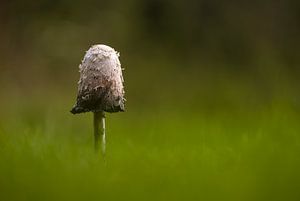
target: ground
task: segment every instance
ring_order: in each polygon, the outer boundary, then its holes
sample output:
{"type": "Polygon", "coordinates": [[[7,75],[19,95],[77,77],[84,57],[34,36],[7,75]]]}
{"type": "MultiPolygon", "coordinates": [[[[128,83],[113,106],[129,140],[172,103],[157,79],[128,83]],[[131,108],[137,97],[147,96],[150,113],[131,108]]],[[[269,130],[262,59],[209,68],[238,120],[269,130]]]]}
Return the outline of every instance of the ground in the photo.
{"type": "Polygon", "coordinates": [[[42,103],[24,103],[13,109],[4,110],[5,116],[1,118],[0,131],[0,177],[1,197],[5,200],[149,200],[296,200],[300,199],[299,186],[300,149],[299,124],[299,114],[287,105],[277,104],[257,110],[247,108],[233,111],[221,110],[214,112],[191,110],[164,110],[160,109],[146,110],[131,109],[130,103],[126,113],[107,114],[107,151],[106,166],[101,155],[94,152],[93,147],[92,114],[74,115],[68,112],[69,101],[65,102],[54,101],[47,109],[42,103]]]}

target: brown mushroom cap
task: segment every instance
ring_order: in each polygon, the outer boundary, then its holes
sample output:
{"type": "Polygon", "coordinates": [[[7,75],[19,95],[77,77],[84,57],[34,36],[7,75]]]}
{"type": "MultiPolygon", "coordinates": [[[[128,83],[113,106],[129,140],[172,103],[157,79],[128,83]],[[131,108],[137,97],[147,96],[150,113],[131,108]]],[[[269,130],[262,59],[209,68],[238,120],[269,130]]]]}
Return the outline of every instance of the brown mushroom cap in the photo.
{"type": "Polygon", "coordinates": [[[77,101],[71,111],[74,114],[92,111],[93,112],[103,111],[110,112],[115,112],[124,111],[124,101],[125,103],[124,93],[125,93],[123,85],[124,80],[123,79],[121,65],[119,59],[119,53],[112,48],[108,46],[104,45],[94,45],[87,51],[79,67],[80,77],[78,84],[78,90],[77,101]]]}

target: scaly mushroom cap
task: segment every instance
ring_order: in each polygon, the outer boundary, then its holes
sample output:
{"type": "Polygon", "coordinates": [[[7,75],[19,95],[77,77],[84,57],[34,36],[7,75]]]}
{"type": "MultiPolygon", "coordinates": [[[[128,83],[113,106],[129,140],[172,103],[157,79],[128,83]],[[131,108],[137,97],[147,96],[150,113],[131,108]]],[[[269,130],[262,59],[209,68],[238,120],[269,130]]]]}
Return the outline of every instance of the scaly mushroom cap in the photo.
{"type": "Polygon", "coordinates": [[[104,45],[94,45],[87,51],[79,67],[80,77],[78,84],[78,90],[77,101],[71,111],[74,114],[92,111],[93,112],[103,111],[110,112],[115,112],[124,111],[124,104],[125,100],[124,95],[123,79],[121,65],[119,59],[119,53],[112,48],[108,46],[104,45]]]}

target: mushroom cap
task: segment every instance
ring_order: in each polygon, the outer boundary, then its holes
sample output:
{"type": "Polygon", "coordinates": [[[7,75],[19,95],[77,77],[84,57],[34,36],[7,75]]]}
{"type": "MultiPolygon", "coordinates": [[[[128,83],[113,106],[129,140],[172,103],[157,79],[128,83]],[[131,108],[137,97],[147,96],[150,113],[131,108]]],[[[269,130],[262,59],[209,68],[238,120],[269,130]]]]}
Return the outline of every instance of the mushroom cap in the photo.
{"type": "Polygon", "coordinates": [[[78,84],[78,91],[76,103],[70,112],[74,114],[92,111],[93,112],[105,111],[108,112],[115,112],[124,111],[124,106],[125,100],[124,95],[125,93],[123,84],[124,80],[123,79],[121,65],[119,59],[119,53],[112,48],[106,45],[99,44],[97,45],[93,45],[86,53],[79,67],[80,77],[78,84]]]}

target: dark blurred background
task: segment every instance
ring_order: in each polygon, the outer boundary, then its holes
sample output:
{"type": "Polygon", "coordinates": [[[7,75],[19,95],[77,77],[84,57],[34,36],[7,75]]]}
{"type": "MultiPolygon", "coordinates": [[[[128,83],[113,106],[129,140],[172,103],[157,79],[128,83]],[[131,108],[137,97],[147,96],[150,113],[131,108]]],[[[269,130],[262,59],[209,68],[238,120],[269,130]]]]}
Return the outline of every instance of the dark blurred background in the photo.
{"type": "Polygon", "coordinates": [[[79,76],[78,66],[86,50],[93,44],[108,44],[121,53],[121,61],[124,68],[128,103],[129,108],[135,106],[146,108],[153,107],[167,107],[171,101],[171,107],[212,109],[218,105],[222,108],[231,107],[254,107],[275,102],[287,102],[296,107],[299,101],[299,86],[300,60],[300,2],[296,0],[280,1],[231,1],[197,0],[182,1],[174,0],[130,0],[126,1],[116,0],[97,1],[93,0],[78,1],[64,0],[16,0],[12,1],[2,0],[0,8],[0,37],[1,49],[0,72],[1,96],[3,101],[11,94],[27,98],[33,95],[42,96],[54,93],[57,98],[64,98],[73,103],[76,93],[76,83],[79,76]]]}

